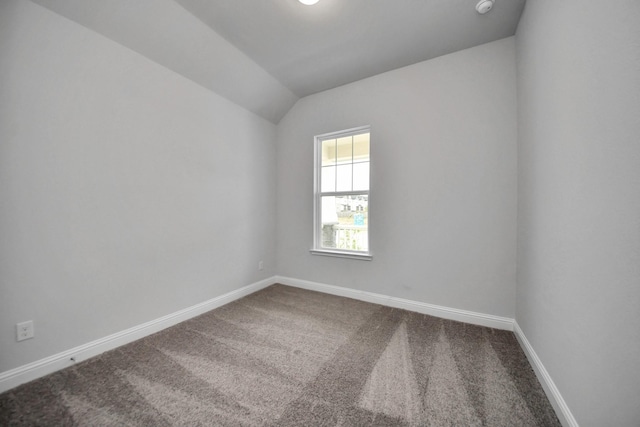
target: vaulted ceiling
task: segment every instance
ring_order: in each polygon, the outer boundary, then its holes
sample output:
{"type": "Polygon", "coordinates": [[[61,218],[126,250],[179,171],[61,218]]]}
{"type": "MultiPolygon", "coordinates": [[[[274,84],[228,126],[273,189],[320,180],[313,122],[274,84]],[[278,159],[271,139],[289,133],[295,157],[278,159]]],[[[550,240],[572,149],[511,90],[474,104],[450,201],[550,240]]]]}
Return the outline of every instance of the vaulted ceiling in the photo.
{"type": "Polygon", "coordinates": [[[510,36],[515,33],[525,0],[498,0],[489,14],[481,15],[475,11],[476,0],[320,0],[315,6],[306,6],[294,0],[32,0],[139,53],[271,121],[277,123],[299,98],[401,67],[510,36]]]}

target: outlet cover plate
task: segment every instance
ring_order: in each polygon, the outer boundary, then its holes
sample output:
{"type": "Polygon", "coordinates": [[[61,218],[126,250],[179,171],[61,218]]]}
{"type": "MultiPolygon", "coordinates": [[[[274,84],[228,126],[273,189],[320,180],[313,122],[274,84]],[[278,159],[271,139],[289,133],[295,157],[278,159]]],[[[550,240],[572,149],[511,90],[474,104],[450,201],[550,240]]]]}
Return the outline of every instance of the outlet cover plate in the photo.
{"type": "Polygon", "coordinates": [[[21,341],[35,337],[34,336],[34,328],[33,321],[27,321],[25,322],[17,323],[16,326],[17,341],[21,341]]]}

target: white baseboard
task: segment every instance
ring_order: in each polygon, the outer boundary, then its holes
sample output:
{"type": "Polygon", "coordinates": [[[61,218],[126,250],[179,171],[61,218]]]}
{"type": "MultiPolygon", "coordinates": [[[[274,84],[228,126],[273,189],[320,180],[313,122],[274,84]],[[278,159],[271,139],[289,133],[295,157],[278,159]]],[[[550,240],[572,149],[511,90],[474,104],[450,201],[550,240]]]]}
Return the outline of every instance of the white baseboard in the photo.
{"type": "Polygon", "coordinates": [[[391,307],[403,309],[444,318],[498,329],[514,331],[517,338],[520,343],[560,420],[563,426],[578,427],[577,423],[553,381],[517,323],[514,319],[457,309],[342,287],[280,276],[274,276],[165,316],[91,342],[0,374],[0,393],[100,354],[152,334],[258,291],[275,283],[341,296],[391,307]]]}
{"type": "Polygon", "coordinates": [[[514,319],[469,311],[457,309],[420,302],[363,291],[331,285],[287,277],[279,276],[275,276],[275,281],[285,285],[331,294],[341,296],[391,307],[404,309],[420,313],[462,322],[504,330],[512,331],[514,319]]]}
{"type": "Polygon", "coordinates": [[[540,382],[562,425],[566,427],[578,427],[578,424],[549,374],[516,321],[514,321],[514,332],[520,344],[535,372],[537,377],[540,382]]]}
{"type": "Polygon", "coordinates": [[[0,393],[22,384],[44,376],[123,345],[147,336],[216,308],[220,307],[275,283],[275,278],[271,277],[179,311],[111,335],[51,356],[5,372],[0,374],[0,393]]]}

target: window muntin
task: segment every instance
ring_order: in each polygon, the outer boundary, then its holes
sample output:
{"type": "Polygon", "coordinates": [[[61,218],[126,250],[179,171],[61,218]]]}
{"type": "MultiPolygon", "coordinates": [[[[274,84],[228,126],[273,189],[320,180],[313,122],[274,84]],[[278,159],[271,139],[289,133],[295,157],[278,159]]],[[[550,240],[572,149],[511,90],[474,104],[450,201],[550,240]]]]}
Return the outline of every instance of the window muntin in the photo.
{"type": "Polygon", "coordinates": [[[370,131],[369,126],[355,129],[317,136],[315,140],[316,158],[315,165],[316,173],[315,186],[314,247],[312,251],[316,253],[370,258],[369,237],[370,131]]]}

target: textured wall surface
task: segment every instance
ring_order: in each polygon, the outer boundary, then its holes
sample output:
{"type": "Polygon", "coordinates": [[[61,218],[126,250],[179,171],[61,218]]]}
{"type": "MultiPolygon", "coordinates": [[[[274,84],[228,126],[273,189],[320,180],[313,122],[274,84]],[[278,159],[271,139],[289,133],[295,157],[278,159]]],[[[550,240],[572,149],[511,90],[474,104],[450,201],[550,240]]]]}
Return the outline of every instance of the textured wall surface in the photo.
{"type": "Polygon", "coordinates": [[[148,59],[35,4],[24,1],[1,1],[0,5],[0,171],[0,373],[185,308],[275,274],[275,126],[148,59]],[[34,319],[36,339],[16,343],[15,323],[34,319]],[[265,270],[258,272],[258,260],[265,261],[265,270]]]}
{"type": "Polygon", "coordinates": [[[581,426],[637,426],[640,422],[640,370],[637,366],[640,356],[640,163],[640,2],[633,0],[610,1],[605,7],[586,7],[584,1],[528,1],[516,36],[518,82],[519,172],[517,321],[533,346],[581,426]]]}
{"type": "Polygon", "coordinates": [[[514,39],[508,38],[380,75],[300,100],[278,125],[278,271],[281,275],[506,317],[514,317],[516,225],[516,97],[514,39]],[[315,135],[356,127],[371,124],[371,180],[370,217],[372,262],[311,255],[313,206],[313,139],[315,135]]]}

